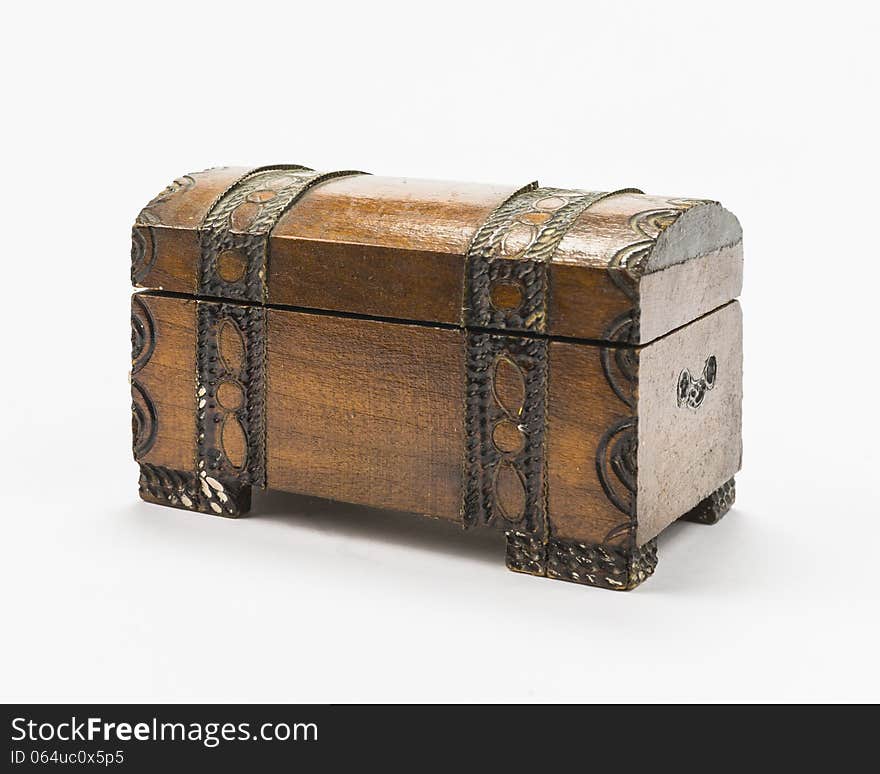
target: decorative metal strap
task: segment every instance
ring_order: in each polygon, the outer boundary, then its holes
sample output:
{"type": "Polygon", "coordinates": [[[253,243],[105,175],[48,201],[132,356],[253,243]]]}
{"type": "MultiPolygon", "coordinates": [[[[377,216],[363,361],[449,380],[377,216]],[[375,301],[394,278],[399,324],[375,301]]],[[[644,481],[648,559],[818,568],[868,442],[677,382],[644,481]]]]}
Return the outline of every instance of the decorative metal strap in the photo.
{"type": "Polygon", "coordinates": [[[246,174],[216,199],[200,226],[200,295],[258,305],[198,301],[197,397],[198,417],[198,476],[206,497],[215,491],[220,500],[227,494],[221,482],[266,487],[265,441],[265,339],[267,287],[269,235],[281,217],[310,188],[329,179],[362,173],[347,171],[324,173],[297,166],[265,167],[246,174]]]}
{"type": "Polygon", "coordinates": [[[265,307],[198,301],[197,392],[198,474],[209,486],[207,479],[232,481],[264,487],[266,479],[265,462],[265,307]]]}
{"type": "Polygon", "coordinates": [[[492,525],[523,534],[547,535],[545,492],[545,419],[547,399],[548,339],[515,335],[519,333],[546,334],[548,299],[548,265],[564,235],[588,207],[610,194],[539,187],[533,183],[516,192],[492,213],[475,235],[466,254],[465,284],[462,323],[467,328],[466,445],[466,472],[462,516],[465,527],[477,524],[492,525]]]}
{"type": "Polygon", "coordinates": [[[462,515],[466,528],[478,524],[529,533],[545,533],[545,503],[544,440],[548,341],[543,338],[525,338],[468,331],[467,336],[466,438],[466,477],[462,515]]]}
{"type": "Polygon", "coordinates": [[[538,187],[537,183],[532,183],[514,194],[494,211],[472,240],[466,258],[466,279],[462,321],[465,326],[542,333],[546,330],[548,283],[548,264],[565,234],[588,207],[610,194],[602,192],[591,192],[538,187]]]}
{"type": "Polygon", "coordinates": [[[329,179],[362,173],[350,171],[323,173],[301,167],[291,166],[259,169],[243,177],[217,199],[206,215],[200,229],[201,258],[199,290],[200,294],[228,299],[264,303],[267,298],[267,257],[270,232],[284,213],[310,188],[329,179]]]}

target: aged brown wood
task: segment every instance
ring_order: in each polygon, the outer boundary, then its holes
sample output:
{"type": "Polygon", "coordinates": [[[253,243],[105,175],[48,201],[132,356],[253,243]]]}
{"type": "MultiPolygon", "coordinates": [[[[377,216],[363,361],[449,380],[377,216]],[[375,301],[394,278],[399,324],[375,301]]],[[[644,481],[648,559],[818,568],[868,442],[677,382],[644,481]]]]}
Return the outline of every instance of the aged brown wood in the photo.
{"type": "Polygon", "coordinates": [[[267,445],[269,487],[374,506],[427,514],[455,520],[460,518],[464,454],[463,332],[459,331],[269,309],[268,326],[268,375],[269,391],[267,445]]]}
{"type": "Polygon", "coordinates": [[[554,335],[616,340],[608,325],[624,311],[639,321],[638,331],[631,343],[647,343],[738,296],[742,287],[742,231],[735,217],[716,203],[702,200],[623,193],[601,200],[586,210],[561,241],[552,261],[551,329],[554,335]],[[610,288],[607,279],[613,279],[616,292],[610,288]]]}
{"type": "Polygon", "coordinates": [[[270,302],[377,316],[457,324],[461,316],[462,282],[462,259],[475,232],[498,205],[515,192],[517,186],[497,186],[365,176],[337,180],[315,188],[281,219],[273,233],[270,264],[270,302]]]}
{"type": "MultiPolygon", "coordinates": [[[[484,185],[358,175],[326,180],[309,189],[276,223],[269,240],[268,287],[270,303],[354,314],[457,324],[461,316],[463,266],[470,242],[489,214],[515,192],[519,186],[484,185]]],[[[625,314],[636,322],[626,330],[632,343],[646,343],[737,296],[741,290],[742,234],[736,219],[719,205],[708,201],[622,192],[607,196],[588,207],[562,237],[549,263],[548,334],[597,340],[620,340],[620,328],[614,324],[625,314]]],[[[186,176],[141,212],[136,229],[147,244],[149,272],[137,278],[139,286],[191,293],[198,293],[198,212],[204,213],[248,169],[224,168],[186,176]]],[[[511,244],[528,237],[520,227],[510,233],[511,244]]]]}
{"type": "Polygon", "coordinates": [[[419,250],[401,250],[383,246],[350,244],[289,239],[284,242],[284,249],[274,249],[270,261],[270,290],[272,298],[296,306],[319,310],[338,310],[376,317],[389,317],[404,320],[421,320],[454,323],[460,313],[462,286],[461,258],[455,255],[419,250]],[[327,282],[327,272],[333,272],[333,281],[327,282]]]}
{"type": "Polygon", "coordinates": [[[517,571],[616,589],[632,589],[654,571],[657,534],[677,517],[712,523],[730,507],[740,457],[742,326],[737,296],[742,282],[742,235],[737,219],[714,202],[621,192],[602,194],[529,186],[495,186],[376,177],[350,172],[324,174],[291,166],[253,169],[221,168],[179,178],[142,210],[133,229],[132,280],[151,290],[132,300],[134,454],[141,466],[140,494],[150,501],[234,517],[248,509],[251,484],[453,520],[468,528],[493,526],[508,533],[507,566],[517,571]]]}
{"type": "Polygon", "coordinates": [[[199,438],[198,421],[202,391],[197,382],[197,363],[199,348],[197,329],[197,302],[192,299],[169,297],[153,293],[136,293],[132,299],[132,370],[131,379],[134,455],[140,466],[139,494],[147,501],[226,516],[237,516],[249,509],[250,487],[206,467],[199,459],[199,438]]]}
{"type": "Polygon", "coordinates": [[[564,342],[552,342],[550,348],[550,387],[547,441],[548,455],[548,507],[551,531],[558,539],[594,543],[612,542],[618,545],[625,541],[631,516],[617,508],[603,491],[596,467],[596,451],[603,436],[612,425],[632,415],[633,411],[614,394],[604,375],[598,347],[564,342]]]}
{"type": "MultiPolygon", "coordinates": [[[[268,412],[267,449],[269,487],[459,520],[463,471],[463,332],[452,330],[269,309],[268,353],[270,393],[268,412]]],[[[550,530],[557,540],[619,546],[626,543],[632,518],[604,492],[593,453],[610,427],[632,416],[639,416],[639,444],[638,543],[643,544],[739,468],[741,322],[738,304],[732,304],[638,351],[636,380],[630,382],[612,365],[615,349],[565,342],[551,342],[547,449],[550,530]],[[675,404],[675,391],[682,367],[700,365],[709,354],[716,356],[722,377],[706,404],[693,411],[675,404]],[[607,370],[625,396],[639,405],[629,406],[611,387],[607,370]]],[[[174,469],[192,470],[196,453],[193,402],[195,391],[195,303],[191,300],[139,293],[134,300],[149,310],[156,333],[153,355],[135,376],[152,398],[160,422],[153,447],[139,460],[174,469]]],[[[514,376],[506,377],[502,360],[497,390],[505,404],[521,401],[514,376]]],[[[506,502],[521,496],[512,482],[501,479],[499,496],[506,502]]],[[[502,426],[495,436],[514,450],[521,439],[503,436],[509,428],[502,426]]],[[[622,501],[633,495],[617,485],[622,501]]]]}
{"type": "Polygon", "coordinates": [[[632,536],[626,526],[637,527],[636,544],[643,545],[734,475],[741,463],[741,406],[742,330],[739,304],[734,302],[646,346],[624,350],[560,342],[552,342],[548,428],[549,468],[549,509],[552,534],[564,540],[620,545],[632,536]],[[698,374],[710,356],[716,359],[716,383],[697,408],[678,404],[677,383],[685,368],[698,374]],[[609,462],[613,443],[629,434],[638,442],[633,468],[637,485],[631,492],[609,462]],[[585,450],[598,450],[611,427],[621,427],[608,446],[606,456],[587,454],[585,450]],[[620,357],[632,361],[631,373],[617,364],[620,357]]]}
{"type": "Polygon", "coordinates": [[[215,199],[243,175],[248,172],[247,168],[223,167],[185,175],[169,185],[144,207],[137,217],[133,231],[132,282],[140,287],[193,294],[198,292],[199,248],[198,230],[206,213],[215,199]]]}
{"type": "Polygon", "coordinates": [[[132,383],[133,402],[141,405],[144,417],[149,420],[151,407],[154,427],[144,432],[154,434],[154,443],[136,455],[138,461],[180,470],[192,470],[195,464],[196,450],[195,378],[196,374],[196,304],[194,300],[164,297],[156,294],[138,293],[132,297],[132,331],[142,328],[146,331],[143,345],[135,344],[132,383]],[[143,359],[138,368],[139,354],[143,359]]]}

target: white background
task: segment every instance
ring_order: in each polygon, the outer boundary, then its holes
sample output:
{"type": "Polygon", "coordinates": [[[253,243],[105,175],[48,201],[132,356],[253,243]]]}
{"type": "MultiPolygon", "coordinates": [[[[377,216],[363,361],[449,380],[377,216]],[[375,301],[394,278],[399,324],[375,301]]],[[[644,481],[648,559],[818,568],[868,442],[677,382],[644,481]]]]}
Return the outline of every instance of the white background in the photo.
{"type": "Polygon", "coordinates": [[[880,700],[878,661],[878,310],[877,20],[869,3],[533,3],[111,3],[17,4],[6,9],[2,32],[2,361],[0,698],[7,700],[409,701],[536,700],[880,700]],[[651,193],[719,198],[739,216],[745,229],[745,457],[735,510],[716,528],[676,524],[661,537],[656,576],[630,595],[513,574],[504,568],[502,540],[404,516],[274,494],[256,500],[253,517],[233,522],[140,503],[129,435],[129,228],[140,207],[176,176],[213,165],[282,163],[422,177],[608,189],[635,185],[651,193]]]}

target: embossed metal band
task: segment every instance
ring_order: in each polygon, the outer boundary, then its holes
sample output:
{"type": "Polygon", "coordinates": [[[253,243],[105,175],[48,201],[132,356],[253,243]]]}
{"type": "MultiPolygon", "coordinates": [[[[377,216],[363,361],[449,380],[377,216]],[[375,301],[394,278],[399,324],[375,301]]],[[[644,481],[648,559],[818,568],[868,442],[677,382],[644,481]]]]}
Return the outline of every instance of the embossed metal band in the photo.
{"type": "Polygon", "coordinates": [[[593,544],[562,540],[551,537],[545,540],[521,532],[508,531],[506,565],[511,570],[615,590],[628,590],[634,588],[653,574],[657,564],[657,543],[655,538],[638,547],[631,543],[623,545],[593,544]]]}
{"type": "Polygon", "coordinates": [[[544,436],[547,383],[547,359],[548,341],[543,338],[527,338],[468,331],[467,335],[466,438],[466,477],[462,514],[464,526],[484,525],[542,534],[545,530],[545,505],[544,436]]]}
{"type": "MultiPolygon", "coordinates": [[[[224,481],[266,487],[265,440],[265,309],[261,306],[199,301],[197,334],[198,476],[206,497],[211,494],[212,482],[224,481]]],[[[267,302],[268,245],[271,232],[284,213],[313,186],[334,178],[363,173],[347,171],[324,173],[297,166],[259,168],[241,178],[215,200],[200,226],[200,295],[258,304],[267,302]]],[[[223,500],[224,489],[215,492],[223,500]]]]}
{"type": "Polygon", "coordinates": [[[548,302],[548,264],[562,239],[581,214],[592,204],[612,194],[539,187],[534,183],[517,192],[496,209],[474,236],[466,257],[465,293],[462,320],[464,326],[545,333],[548,302]]]}
{"type": "Polygon", "coordinates": [[[197,467],[204,486],[209,486],[208,477],[264,487],[266,479],[265,462],[265,307],[199,301],[197,311],[198,320],[197,371],[197,467]]]}
{"type": "Polygon", "coordinates": [[[546,550],[546,573],[547,577],[616,590],[633,589],[653,574],[657,564],[657,539],[649,541],[640,547],[630,546],[622,548],[608,545],[595,545],[557,540],[550,538],[546,550]]]}
{"type": "Polygon", "coordinates": [[[465,526],[484,524],[522,533],[546,535],[545,460],[544,438],[547,397],[548,339],[517,336],[517,332],[545,334],[547,326],[548,290],[548,265],[563,237],[586,208],[610,194],[539,187],[535,182],[516,192],[493,212],[474,237],[467,252],[462,323],[467,328],[466,405],[466,478],[462,514],[465,526]]]}
{"type": "Polygon", "coordinates": [[[139,488],[143,499],[211,514],[236,517],[247,510],[249,506],[250,487],[234,482],[221,483],[204,473],[200,475],[146,463],[140,463],[139,488]]]}
{"type": "Polygon", "coordinates": [[[199,288],[202,295],[261,303],[267,300],[267,266],[269,235],[281,216],[310,188],[329,179],[362,173],[350,171],[324,173],[296,166],[263,168],[252,172],[240,179],[215,201],[206,215],[200,228],[200,275],[199,288]]]}

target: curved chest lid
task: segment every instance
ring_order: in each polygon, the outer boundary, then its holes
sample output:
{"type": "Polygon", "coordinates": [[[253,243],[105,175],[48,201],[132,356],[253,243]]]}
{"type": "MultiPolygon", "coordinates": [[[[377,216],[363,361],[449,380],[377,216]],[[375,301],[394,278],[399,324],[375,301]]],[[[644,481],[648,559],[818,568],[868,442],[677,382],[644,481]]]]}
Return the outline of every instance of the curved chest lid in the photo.
{"type": "Polygon", "coordinates": [[[374,176],[355,172],[320,172],[288,164],[254,169],[229,167],[212,169],[178,178],[141,211],[133,228],[132,279],[134,286],[206,298],[523,334],[636,344],[646,343],[726,303],[740,293],[742,281],[742,231],[736,217],[715,201],[651,196],[632,189],[608,192],[448,182],[374,176]]]}

